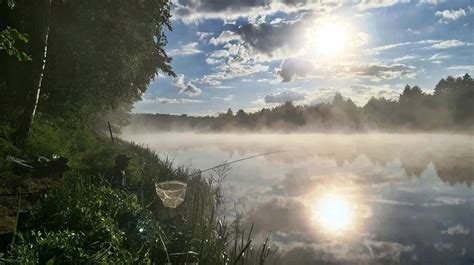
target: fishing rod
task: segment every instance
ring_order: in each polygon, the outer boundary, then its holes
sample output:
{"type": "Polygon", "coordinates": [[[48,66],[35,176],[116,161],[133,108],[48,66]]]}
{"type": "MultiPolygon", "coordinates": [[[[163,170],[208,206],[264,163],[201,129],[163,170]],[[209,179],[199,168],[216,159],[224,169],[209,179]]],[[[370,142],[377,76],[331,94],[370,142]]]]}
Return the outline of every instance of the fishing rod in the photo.
{"type": "MultiPolygon", "coordinates": [[[[189,174],[188,177],[192,177],[215,169],[229,165],[247,160],[254,158],[268,155],[273,154],[285,152],[290,151],[288,150],[279,150],[277,151],[273,151],[259,154],[250,156],[227,162],[202,170],[199,170],[196,172],[189,174]]],[[[136,185],[134,186],[128,186],[123,188],[130,190],[135,190],[146,187],[155,187],[155,185],[136,185]]]]}
{"type": "MultiPolygon", "coordinates": [[[[273,151],[259,154],[246,157],[231,161],[220,164],[203,170],[199,170],[187,176],[192,177],[199,174],[213,170],[236,163],[255,158],[268,155],[285,152],[289,151],[291,150],[280,150],[276,151],[273,151]]],[[[18,195],[25,196],[30,196],[41,195],[47,193],[47,191],[39,191],[37,192],[32,192],[10,193],[0,193],[0,197],[7,197],[20,196],[18,195]]],[[[122,187],[126,190],[136,190],[140,188],[150,187],[154,187],[154,185],[136,185],[134,186],[128,186],[122,187]]]]}
{"type": "Polygon", "coordinates": [[[192,176],[196,175],[209,171],[222,167],[239,162],[262,156],[278,153],[286,152],[290,150],[278,150],[280,151],[275,151],[263,153],[247,157],[224,163],[213,167],[202,170],[200,170],[188,176],[192,176]]]}

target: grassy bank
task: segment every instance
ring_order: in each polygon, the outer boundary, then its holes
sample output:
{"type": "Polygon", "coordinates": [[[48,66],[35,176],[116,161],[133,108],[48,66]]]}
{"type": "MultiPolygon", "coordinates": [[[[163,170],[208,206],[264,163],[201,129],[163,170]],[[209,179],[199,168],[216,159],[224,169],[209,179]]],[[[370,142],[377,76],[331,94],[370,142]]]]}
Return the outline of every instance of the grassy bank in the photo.
{"type": "Polygon", "coordinates": [[[223,199],[220,193],[221,183],[228,171],[224,168],[207,177],[182,167],[175,167],[171,161],[159,158],[157,154],[142,146],[116,139],[113,143],[109,137],[100,135],[92,129],[44,119],[39,117],[25,146],[21,150],[11,145],[9,128],[1,126],[0,139],[0,156],[1,174],[0,193],[42,192],[34,196],[16,196],[0,197],[2,241],[9,243],[0,252],[0,264],[181,264],[198,262],[202,264],[264,264],[275,251],[264,242],[257,244],[252,242],[251,228],[243,226],[239,221],[225,222],[222,215],[223,199]],[[50,158],[59,156],[68,157],[70,169],[63,174],[41,176],[29,171],[19,172],[6,157],[12,156],[29,161],[35,160],[39,156],[50,158]],[[179,180],[187,183],[188,187],[183,204],[175,209],[165,208],[153,188],[154,183],[167,180],[179,180]],[[128,185],[133,186],[143,185],[141,191],[122,189],[112,189],[108,180],[114,166],[115,156],[125,154],[131,158],[126,174],[128,185]]]}

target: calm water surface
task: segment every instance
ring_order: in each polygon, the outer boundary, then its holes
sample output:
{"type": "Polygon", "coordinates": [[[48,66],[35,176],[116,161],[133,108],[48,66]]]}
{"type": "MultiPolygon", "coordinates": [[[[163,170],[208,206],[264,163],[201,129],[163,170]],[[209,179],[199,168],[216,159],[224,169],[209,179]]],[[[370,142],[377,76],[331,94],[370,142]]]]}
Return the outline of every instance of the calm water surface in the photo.
{"type": "Polygon", "coordinates": [[[231,206],[230,216],[236,211],[242,214],[245,222],[255,224],[257,235],[263,237],[272,231],[272,238],[282,251],[281,264],[466,264],[474,264],[474,143],[473,137],[466,135],[419,134],[366,134],[362,135],[316,134],[217,134],[161,133],[157,134],[125,135],[125,138],[148,145],[163,157],[170,156],[178,164],[201,169],[207,168],[222,162],[271,151],[286,150],[286,152],[260,157],[233,165],[225,184],[225,195],[231,206]]]}

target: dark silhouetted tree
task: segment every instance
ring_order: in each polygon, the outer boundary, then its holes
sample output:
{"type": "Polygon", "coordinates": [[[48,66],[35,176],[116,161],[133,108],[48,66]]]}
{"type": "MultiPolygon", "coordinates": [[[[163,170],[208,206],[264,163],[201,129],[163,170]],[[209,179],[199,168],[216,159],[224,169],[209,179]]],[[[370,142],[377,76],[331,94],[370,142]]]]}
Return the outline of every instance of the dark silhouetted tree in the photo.
{"type": "Polygon", "coordinates": [[[8,103],[0,107],[0,113],[10,113],[5,119],[14,127],[18,127],[21,114],[27,109],[23,105],[30,92],[30,88],[38,72],[33,71],[41,61],[40,52],[29,52],[39,50],[44,46],[41,36],[45,25],[49,25],[49,34],[48,49],[38,106],[38,110],[49,118],[66,119],[70,122],[77,121],[84,125],[92,124],[98,115],[113,111],[129,111],[135,101],[139,100],[158,71],[174,76],[170,63],[171,59],[167,56],[164,50],[166,39],[163,33],[164,29],[170,29],[170,4],[169,0],[93,1],[83,1],[77,0],[65,1],[53,0],[51,7],[51,16],[46,16],[47,12],[38,6],[42,1],[18,0],[13,10],[7,10],[3,5],[1,12],[6,14],[2,22],[30,36],[30,42],[17,46],[32,56],[32,63],[2,58],[2,67],[0,73],[0,92],[3,97],[8,98],[8,103]]]}

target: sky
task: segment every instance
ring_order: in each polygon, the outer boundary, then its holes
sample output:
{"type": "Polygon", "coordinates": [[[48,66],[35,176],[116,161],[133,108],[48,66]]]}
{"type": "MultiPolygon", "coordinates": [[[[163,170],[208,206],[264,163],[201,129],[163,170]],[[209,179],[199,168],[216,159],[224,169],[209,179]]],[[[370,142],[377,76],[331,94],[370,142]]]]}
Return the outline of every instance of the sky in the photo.
{"type": "Polygon", "coordinates": [[[372,97],[397,98],[407,84],[420,86],[426,93],[431,93],[439,80],[449,75],[458,76],[474,73],[474,0],[362,0],[356,1],[290,0],[172,0],[172,31],[165,32],[168,41],[165,50],[173,59],[171,64],[178,77],[174,78],[158,73],[141,100],[134,105],[133,113],[161,113],[199,115],[215,115],[231,108],[235,111],[241,109],[250,112],[266,107],[272,107],[290,100],[297,104],[316,104],[329,101],[337,91],[361,107],[372,97]]]}

